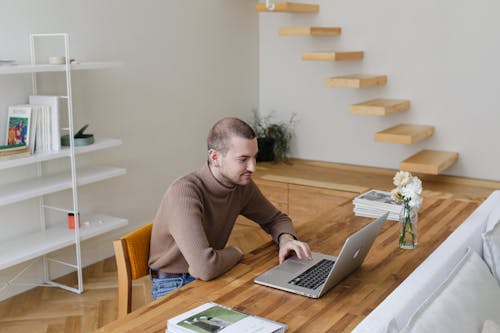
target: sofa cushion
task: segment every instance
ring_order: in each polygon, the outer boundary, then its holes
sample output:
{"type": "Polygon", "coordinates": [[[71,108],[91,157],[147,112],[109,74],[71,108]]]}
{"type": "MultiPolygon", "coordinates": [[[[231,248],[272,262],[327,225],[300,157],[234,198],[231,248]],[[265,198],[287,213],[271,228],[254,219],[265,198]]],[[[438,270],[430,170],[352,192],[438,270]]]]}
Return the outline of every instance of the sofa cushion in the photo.
{"type": "Polygon", "coordinates": [[[483,256],[485,261],[499,284],[500,286],[500,223],[497,223],[492,229],[486,232],[482,235],[483,239],[483,256]]]}
{"type": "Polygon", "coordinates": [[[500,288],[491,274],[483,260],[472,250],[468,248],[464,256],[453,269],[445,280],[421,305],[412,316],[401,332],[412,333],[425,333],[445,332],[461,333],[480,332],[485,320],[492,320],[500,323],[500,288]]]}
{"type": "Polygon", "coordinates": [[[500,204],[497,204],[491,211],[488,216],[488,218],[485,230],[486,232],[492,230],[497,223],[499,222],[500,218],[500,204]]]}
{"type": "Polygon", "coordinates": [[[483,325],[483,327],[481,333],[500,333],[500,326],[494,322],[490,320],[486,320],[483,325]]]}

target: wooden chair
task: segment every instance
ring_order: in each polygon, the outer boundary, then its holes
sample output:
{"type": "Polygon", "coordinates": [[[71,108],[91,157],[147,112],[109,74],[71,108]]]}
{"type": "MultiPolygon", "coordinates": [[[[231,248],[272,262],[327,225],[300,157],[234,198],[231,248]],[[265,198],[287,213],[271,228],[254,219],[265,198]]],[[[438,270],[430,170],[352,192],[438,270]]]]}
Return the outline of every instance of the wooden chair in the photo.
{"type": "Polygon", "coordinates": [[[132,281],[149,274],[148,262],[150,247],[150,242],[152,227],[152,222],[121,237],[120,239],[113,241],[114,250],[116,258],[118,278],[118,319],[126,316],[131,310],[132,281]]]}

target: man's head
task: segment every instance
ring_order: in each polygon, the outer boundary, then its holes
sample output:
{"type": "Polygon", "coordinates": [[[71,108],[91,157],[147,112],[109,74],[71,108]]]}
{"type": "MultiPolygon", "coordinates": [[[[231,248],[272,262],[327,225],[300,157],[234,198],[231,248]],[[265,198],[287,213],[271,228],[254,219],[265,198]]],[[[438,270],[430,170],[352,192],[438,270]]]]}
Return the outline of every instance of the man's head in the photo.
{"type": "Polygon", "coordinates": [[[245,185],[249,183],[252,175],[255,170],[255,158],[258,150],[257,145],[256,135],[253,129],[245,122],[237,118],[223,118],[216,123],[210,131],[207,139],[208,155],[209,164],[213,174],[219,181],[228,186],[239,185],[245,185]]]}

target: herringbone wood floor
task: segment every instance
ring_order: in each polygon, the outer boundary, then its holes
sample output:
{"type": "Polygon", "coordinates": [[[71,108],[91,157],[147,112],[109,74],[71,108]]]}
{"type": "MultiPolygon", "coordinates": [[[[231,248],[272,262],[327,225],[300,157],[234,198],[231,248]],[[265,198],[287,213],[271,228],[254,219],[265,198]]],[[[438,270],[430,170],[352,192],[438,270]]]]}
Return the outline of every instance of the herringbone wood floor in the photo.
{"type": "MultiPolygon", "coordinates": [[[[83,273],[85,290],[83,294],[77,295],[58,288],[39,287],[8,299],[0,303],[0,333],[85,333],[90,332],[117,318],[117,276],[115,259],[112,257],[85,268],[83,273]]],[[[236,227],[232,234],[231,243],[239,245],[246,253],[264,242],[270,241],[269,237],[262,231],[255,227],[243,224],[236,227]],[[253,237],[248,237],[249,233],[253,237]]],[[[148,276],[133,282],[132,310],[151,301],[151,286],[148,276]]],[[[66,284],[76,284],[76,277],[73,273],[63,279],[66,284]]]]}
{"type": "MultiPolygon", "coordinates": [[[[116,318],[117,308],[117,282],[115,261],[113,256],[84,269],[84,281],[85,291],[81,296],[56,288],[45,288],[39,287],[4,301],[0,302],[0,333],[66,333],[91,332],[116,318]]],[[[488,196],[494,188],[487,186],[483,187],[460,184],[445,184],[428,180],[425,184],[426,190],[425,196],[429,196],[473,200],[480,202],[488,196]]],[[[269,240],[259,228],[243,223],[234,228],[230,242],[238,245],[246,252],[269,240]]],[[[362,172],[355,170],[346,174],[342,169],[339,173],[345,185],[351,180],[353,184],[379,188],[380,178],[379,172],[362,172]]],[[[150,283],[147,277],[134,282],[133,295],[133,309],[138,307],[150,301],[150,283]]],[[[66,281],[76,281],[75,276],[71,275],[65,278],[66,281]]],[[[383,183],[389,182],[391,177],[387,176],[383,183]]]]}

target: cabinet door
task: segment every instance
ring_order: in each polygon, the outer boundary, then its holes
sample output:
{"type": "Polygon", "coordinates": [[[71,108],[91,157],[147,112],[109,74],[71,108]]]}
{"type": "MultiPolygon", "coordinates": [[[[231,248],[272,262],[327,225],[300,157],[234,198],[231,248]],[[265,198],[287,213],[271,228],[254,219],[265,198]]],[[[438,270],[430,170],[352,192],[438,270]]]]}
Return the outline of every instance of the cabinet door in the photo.
{"type": "Polygon", "coordinates": [[[354,197],[357,196],[357,193],[348,192],[322,188],[289,184],[289,214],[296,226],[318,217],[333,207],[351,202],[354,197]]]}

